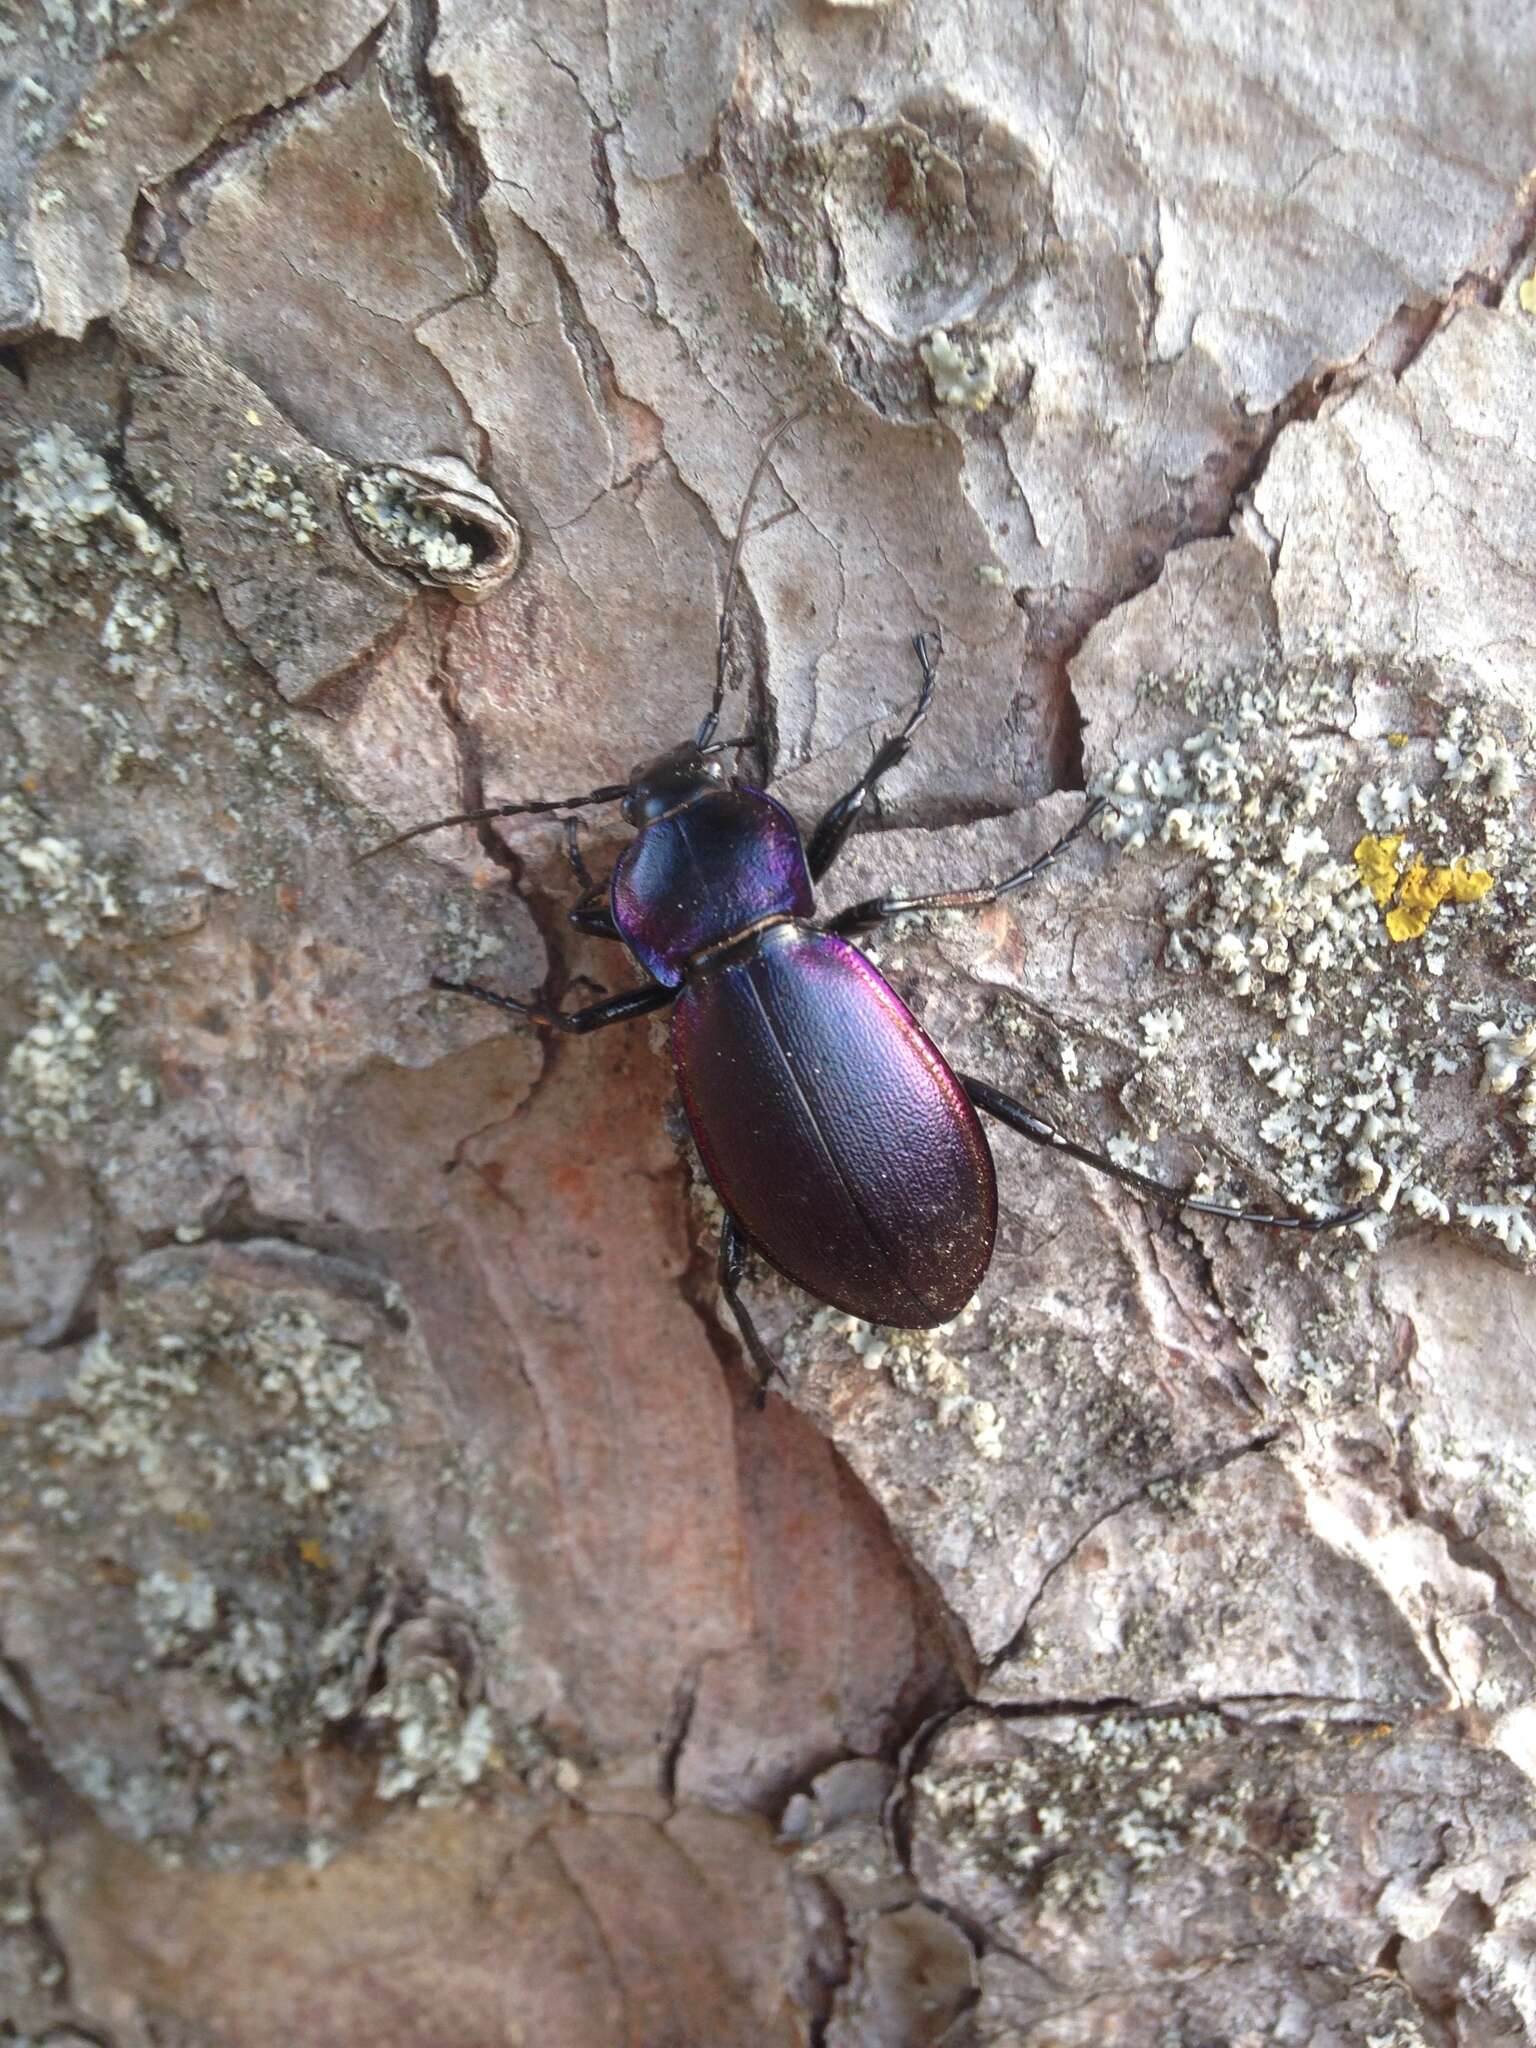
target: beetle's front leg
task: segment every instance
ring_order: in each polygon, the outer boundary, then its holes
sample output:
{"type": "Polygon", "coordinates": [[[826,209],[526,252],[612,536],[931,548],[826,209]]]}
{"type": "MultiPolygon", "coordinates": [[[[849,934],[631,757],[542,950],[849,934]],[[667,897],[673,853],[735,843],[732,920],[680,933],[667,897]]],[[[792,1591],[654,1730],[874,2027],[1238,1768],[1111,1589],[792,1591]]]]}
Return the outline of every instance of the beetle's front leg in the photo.
{"type": "Polygon", "coordinates": [[[881,743],[868,770],[850,790],[827,810],[814,831],[806,854],[812,881],[819,881],[839,855],[868,798],[875,792],[881,778],[901,761],[910,749],[913,735],[928,713],[937,678],[925,637],[919,633],[913,641],[923,672],[923,684],[916,704],[901,731],[887,736],[881,743]]]}
{"type": "Polygon", "coordinates": [[[581,852],[579,842],[579,820],[568,817],[564,822],[565,851],[568,863],[581,891],[578,901],[567,914],[567,921],[577,929],[591,936],[621,941],[622,935],[614,922],[608,896],[608,883],[593,879],[581,852]]]}
{"type": "Polygon", "coordinates": [[[623,939],[613,919],[611,906],[607,898],[607,883],[596,883],[567,914],[567,920],[572,926],[588,935],[618,941],[623,939]]]}
{"type": "Polygon", "coordinates": [[[430,981],[433,989],[467,995],[528,1019],[542,1028],[579,1035],[655,1011],[676,999],[677,989],[656,982],[621,992],[573,1012],[562,1012],[546,1004],[509,997],[471,983],[459,983],[434,974],[430,981]]]}

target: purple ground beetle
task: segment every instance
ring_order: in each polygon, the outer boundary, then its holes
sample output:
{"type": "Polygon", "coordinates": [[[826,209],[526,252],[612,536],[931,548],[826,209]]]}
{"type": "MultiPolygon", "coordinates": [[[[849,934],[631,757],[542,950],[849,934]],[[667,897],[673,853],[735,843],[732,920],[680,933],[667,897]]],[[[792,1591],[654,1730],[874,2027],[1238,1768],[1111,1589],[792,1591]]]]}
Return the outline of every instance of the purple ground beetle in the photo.
{"type": "Polygon", "coordinates": [[[866,772],[819,820],[807,845],[784,806],[727,773],[724,756],[752,740],[716,741],[725,691],[730,612],[750,505],[774,445],[791,418],[765,442],[744,502],[723,593],[714,699],[694,738],[635,768],[627,781],[569,799],[507,802],[417,826],[386,846],[441,827],[618,802],[634,834],[605,885],[586,875],[568,819],[568,851],[584,892],[569,917],[581,931],[623,942],[648,979],[570,1013],[434,975],[431,986],[477,998],[548,1029],[582,1034],[672,1005],[671,1047],[682,1098],[701,1160],[724,1208],[718,1275],[764,1389],[776,1368],[739,1294],[748,1245],[818,1300],[874,1323],[927,1328],[952,1318],[975,1292],[991,1261],[997,1218],[996,1174],[978,1110],[1022,1135],[1168,1203],[1229,1220],[1305,1232],[1338,1227],[1369,1213],[1363,1208],[1317,1217],[1249,1210],[1191,1196],[1072,1141],[988,1081],[955,1073],[888,984],[847,937],[909,911],[984,907],[1026,886],[1057,860],[1104,806],[1094,799],[1056,845],[1014,873],[971,889],[870,899],[816,923],[814,887],[832,866],[882,777],[904,758],[929,708],[937,679],[927,638],[914,639],[922,687],[905,725],[879,745],[866,772]]]}

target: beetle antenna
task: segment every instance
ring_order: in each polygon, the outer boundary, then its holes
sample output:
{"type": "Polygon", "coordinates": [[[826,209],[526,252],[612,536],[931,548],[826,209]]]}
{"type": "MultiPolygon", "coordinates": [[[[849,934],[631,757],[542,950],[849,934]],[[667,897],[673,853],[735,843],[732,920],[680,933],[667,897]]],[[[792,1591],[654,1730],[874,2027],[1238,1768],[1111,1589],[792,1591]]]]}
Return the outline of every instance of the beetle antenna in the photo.
{"type": "Polygon", "coordinates": [[[417,825],[358,856],[359,861],[370,859],[421,835],[456,825],[480,823],[507,816],[568,811],[620,800],[628,794],[628,784],[604,786],[581,797],[499,804],[468,813],[454,814],[417,825]]]}
{"type": "Polygon", "coordinates": [[[807,406],[777,424],[766,438],[747,486],[729,561],[722,600],[717,649],[717,676],[710,709],[698,730],[696,745],[702,750],[708,747],[718,726],[726,687],[726,666],[729,643],[731,610],[749,513],[759,484],[776,444],[794,426],[806,418],[812,408],[807,406]]]}

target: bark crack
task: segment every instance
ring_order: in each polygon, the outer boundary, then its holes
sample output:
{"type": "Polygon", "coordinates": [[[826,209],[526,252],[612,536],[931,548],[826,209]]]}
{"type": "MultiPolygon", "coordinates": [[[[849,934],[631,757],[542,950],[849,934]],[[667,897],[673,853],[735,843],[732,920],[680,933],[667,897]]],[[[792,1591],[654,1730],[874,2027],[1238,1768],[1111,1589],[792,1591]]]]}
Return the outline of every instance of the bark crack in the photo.
{"type": "Polygon", "coordinates": [[[476,130],[466,116],[461,96],[450,72],[434,70],[431,56],[440,31],[440,0],[408,0],[401,24],[407,62],[394,72],[396,88],[415,117],[413,125],[426,143],[447,184],[449,201],[445,217],[475,279],[473,297],[487,293],[496,280],[500,256],[482,205],[492,180],[476,130]]]}
{"type": "Polygon", "coordinates": [[[230,167],[263,150],[310,107],[354,88],[366,73],[391,24],[388,15],[374,25],[342,62],[282,101],[272,103],[228,123],[204,148],[184,165],[142,186],[130,226],[125,254],[130,265],[171,272],[184,268],[183,247],[186,235],[200,222],[216,186],[230,167]]]}

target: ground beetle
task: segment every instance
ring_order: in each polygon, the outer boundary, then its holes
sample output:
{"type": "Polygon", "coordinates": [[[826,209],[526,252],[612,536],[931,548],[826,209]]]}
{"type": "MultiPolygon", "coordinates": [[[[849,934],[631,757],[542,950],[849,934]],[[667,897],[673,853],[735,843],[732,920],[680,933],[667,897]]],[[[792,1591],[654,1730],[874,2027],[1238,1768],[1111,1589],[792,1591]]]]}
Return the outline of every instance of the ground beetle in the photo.
{"type": "Polygon", "coordinates": [[[1002,880],[963,890],[869,899],[817,924],[813,889],[833,864],[880,779],[907,754],[937,681],[927,638],[914,639],[923,685],[905,726],[879,744],[867,772],[820,818],[807,847],[785,807],[727,773],[723,756],[751,740],[716,742],[725,687],[730,609],[752,495],[787,420],[766,442],[748,488],[725,582],[713,702],[694,739],[634,769],[628,781],[569,799],[503,803],[415,827],[387,845],[448,825],[617,802],[635,833],[605,886],[587,875],[568,819],[568,850],[584,892],[569,918],[582,931],[622,941],[650,979],[571,1013],[434,975],[432,987],[475,997],[550,1029],[580,1034],[673,1005],[671,1047],[690,1130],[725,1213],[719,1252],[719,1279],[764,1387],[776,1369],[738,1293],[748,1244],[817,1299],[874,1323],[927,1328],[951,1319],[974,1294],[990,1263],[998,1215],[994,1166],[977,1112],[1157,1198],[1228,1220],[1306,1231],[1338,1227],[1369,1213],[1364,1208],[1322,1217],[1271,1214],[1193,1197],[1072,1141],[987,1081],[955,1073],[880,974],[846,938],[906,912],[986,906],[1026,885],[1052,864],[1104,807],[1097,798],[1050,850],[1002,880]]]}

